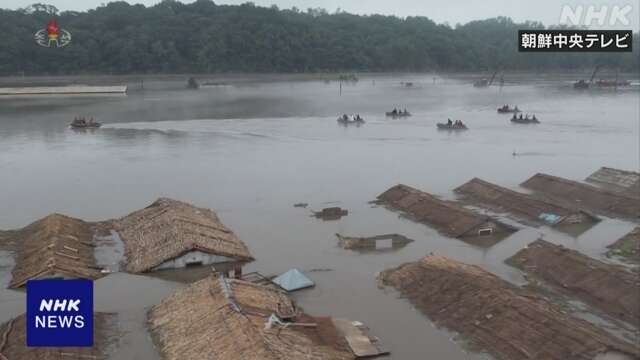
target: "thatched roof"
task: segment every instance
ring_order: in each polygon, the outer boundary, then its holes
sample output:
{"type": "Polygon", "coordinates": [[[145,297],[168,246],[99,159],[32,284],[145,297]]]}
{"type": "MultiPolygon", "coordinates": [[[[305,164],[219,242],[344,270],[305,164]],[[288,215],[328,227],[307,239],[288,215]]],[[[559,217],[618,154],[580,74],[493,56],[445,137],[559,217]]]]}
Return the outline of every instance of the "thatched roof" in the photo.
{"type": "Polygon", "coordinates": [[[21,229],[12,232],[12,241],[17,242],[17,253],[16,264],[12,272],[12,279],[9,285],[10,289],[24,286],[28,280],[51,276],[57,274],[72,278],[96,279],[102,276],[94,257],[93,232],[88,224],[81,220],[58,214],[52,214],[21,229]]]}
{"type": "Polygon", "coordinates": [[[614,255],[621,256],[627,260],[635,263],[640,264],[640,227],[636,227],[636,228],[626,235],[618,240],[614,244],[607,246],[610,250],[608,255],[614,255]]]}
{"type": "Polygon", "coordinates": [[[406,213],[417,221],[423,222],[434,227],[441,232],[448,236],[455,237],[460,237],[488,221],[498,224],[508,232],[514,232],[513,228],[451,202],[442,200],[430,194],[402,184],[399,184],[389,189],[378,197],[379,201],[388,206],[406,213]]]}
{"type": "Polygon", "coordinates": [[[125,245],[126,267],[127,271],[135,273],[146,272],[163,263],[195,250],[228,257],[240,262],[253,261],[246,245],[230,230],[222,224],[215,213],[209,209],[199,208],[183,202],[165,198],[161,198],[146,208],[135,212],[113,222],[125,245]]]}
{"type": "Polygon", "coordinates": [[[627,196],[623,194],[603,189],[582,183],[565,179],[558,177],[545,174],[537,174],[522,184],[523,187],[531,189],[550,197],[555,200],[560,199],[567,202],[573,206],[602,212],[636,219],[640,217],[640,200],[627,196]]]}
{"type": "Polygon", "coordinates": [[[317,321],[313,318],[302,315],[293,302],[285,293],[245,281],[228,279],[216,276],[211,276],[178,291],[150,310],[149,315],[149,328],[165,360],[204,359],[213,356],[219,360],[292,360],[353,359],[353,355],[342,345],[335,343],[335,336],[337,332],[330,321],[317,321]],[[272,314],[291,316],[295,314],[298,321],[306,323],[312,322],[325,325],[314,329],[291,326],[276,326],[266,330],[265,325],[272,314]]]}
{"type": "Polygon", "coordinates": [[[382,272],[380,278],[383,284],[395,287],[417,307],[438,325],[460,334],[475,346],[501,359],[515,360],[536,359],[560,360],[573,359],[592,359],[598,354],[609,350],[613,350],[636,357],[640,355],[640,348],[620,340],[589,322],[569,315],[556,305],[535,294],[517,287],[478,267],[461,263],[444,257],[430,256],[415,262],[382,272]]]}
{"type": "Polygon", "coordinates": [[[86,359],[102,360],[107,358],[111,348],[116,346],[115,337],[117,333],[115,323],[116,315],[104,313],[95,313],[93,318],[94,324],[94,343],[93,347],[83,347],[79,348],[73,347],[56,348],[46,347],[26,347],[26,317],[24,314],[5,323],[0,326],[0,359],[5,360],[35,360],[86,359]]]}
{"type": "Polygon", "coordinates": [[[571,294],[612,316],[640,326],[640,280],[637,275],[630,272],[620,266],[604,263],[591,258],[573,250],[541,240],[537,240],[506,261],[508,263],[541,279],[560,290],[571,294]]]}
{"type": "Polygon", "coordinates": [[[540,223],[545,223],[541,220],[540,215],[545,214],[554,214],[561,218],[553,225],[562,223],[563,220],[570,217],[582,216],[590,219],[596,222],[596,218],[577,209],[573,209],[555,204],[548,201],[538,199],[530,195],[514,191],[485,181],[478,178],[475,178],[455,189],[455,192],[461,194],[467,199],[481,206],[500,211],[507,211],[513,213],[515,216],[540,223]]]}
{"type": "Polygon", "coordinates": [[[629,171],[606,167],[602,167],[597,171],[589,176],[586,181],[601,184],[613,190],[626,192],[630,195],[640,196],[640,173],[632,171],[629,171]]]}

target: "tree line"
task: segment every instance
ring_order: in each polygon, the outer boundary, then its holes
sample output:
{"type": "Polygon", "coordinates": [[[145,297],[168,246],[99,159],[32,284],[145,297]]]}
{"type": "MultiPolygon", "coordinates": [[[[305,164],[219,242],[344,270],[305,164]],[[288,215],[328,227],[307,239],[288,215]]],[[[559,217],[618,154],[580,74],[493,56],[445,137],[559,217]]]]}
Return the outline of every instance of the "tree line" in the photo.
{"type": "Polygon", "coordinates": [[[4,34],[0,46],[0,75],[119,74],[248,72],[283,72],[288,73],[357,71],[462,71],[524,70],[541,71],[592,68],[597,64],[628,71],[640,69],[638,35],[634,35],[634,52],[623,54],[576,54],[568,53],[526,54],[517,52],[517,29],[545,29],[539,22],[516,23],[509,18],[500,17],[458,25],[438,24],[426,17],[399,17],[376,15],[361,16],[338,11],[330,13],[322,9],[280,9],[276,7],[260,7],[250,3],[239,5],[218,5],[210,0],[198,0],[187,5],[175,0],[165,0],[154,6],[132,5],[125,2],[113,2],[85,12],[59,11],[52,5],[36,4],[17,10],[0,9],[0,33],[4,34]],[[63,48],[46,48],[37,45],[33,38],[36,31],[45,27],[53,17],[61,28],[72,33],[72,44],[63,48]]]}

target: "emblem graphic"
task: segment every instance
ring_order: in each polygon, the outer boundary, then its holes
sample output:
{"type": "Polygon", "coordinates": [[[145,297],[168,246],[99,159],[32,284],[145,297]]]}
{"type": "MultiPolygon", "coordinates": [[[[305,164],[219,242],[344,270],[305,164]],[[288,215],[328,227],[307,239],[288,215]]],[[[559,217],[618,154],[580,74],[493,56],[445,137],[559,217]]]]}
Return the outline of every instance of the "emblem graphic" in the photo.
{"type": "Polygon", "coordinates": [[[43,47],[54,47],[58,48],[66,46],[71,42],[71,34],[67,30],[59,28],[56,20],[51,20],[48,24],[46,28],[40,30],[35,33],[34,37],[37,44],[43,47]]]}

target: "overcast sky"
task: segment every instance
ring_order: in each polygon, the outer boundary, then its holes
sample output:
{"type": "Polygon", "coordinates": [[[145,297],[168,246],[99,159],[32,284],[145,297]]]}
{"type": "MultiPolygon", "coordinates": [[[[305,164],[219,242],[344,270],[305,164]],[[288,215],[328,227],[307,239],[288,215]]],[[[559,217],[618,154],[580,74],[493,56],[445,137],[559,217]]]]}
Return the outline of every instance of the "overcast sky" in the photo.
{"type": "MultiPolygon", "coordinates": [[[[559,24],[563,6],[592,5],[597,9],[601,9],[602,4],[611,7],[618,6],[622,8],[629,6],[631,10],[628,16],[629,25],[619,23],[613,26],[606,24],[604,28],[618,28],[638,30],[640,21],[639,8],[639,0],[481,0],[329,0],[253,0],[257,5],[268,6],[275,4],[282,8],[290,8],[294,6],[304,10],[310,7],[322,7],[332,12],[339,8],[352,13],[365,14],[376,13],[403,16],[426,16],[440,23],[447,22],[453,25],[479,19],[483,19],[502,15],[511,17],[516,21],[532,20],[541,21],[546,25],[559,24]]],[[[53,5],[62,10],[84,10],[97,7],[101,4],[111,2],[106,0],[0,0],[0,7],[13,9],[26,6],[35,2],[40,2],[53,5]]],[[[215,0],[216,4],[237,4],[248,2],[245,0],[215,0]]],[[[146,5],[154,5],[160,0],[128,0],[129,3],[140,3],[146,5]]],[[[181,0],[187,3],[194,0],[181,0]]]]}

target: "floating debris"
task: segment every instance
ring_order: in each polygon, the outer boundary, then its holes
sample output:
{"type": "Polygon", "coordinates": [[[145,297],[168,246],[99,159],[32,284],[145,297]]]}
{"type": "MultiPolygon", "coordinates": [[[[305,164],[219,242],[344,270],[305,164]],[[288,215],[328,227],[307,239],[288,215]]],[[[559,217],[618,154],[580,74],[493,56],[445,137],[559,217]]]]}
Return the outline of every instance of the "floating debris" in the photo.
{"type": "Polygon", "coordinates": [[[515,286],[477,266],[461,263],[441,256],[428,256],[418,261],[410,263],[380,273],[379,279],[383,285],[390,285],[397,289],[419,309],[438,325],[460,334],[478,348],[489,353],[497,358],[509,360],[538,359],[592,359],[599,354],[609,351],[616,351],[634,358],[640,357],[640,349],[615,337],[591,323],[565,313],[560,307],[529,291],[515,286]]]}
{"type": "Polygon", "coordinates": [[[368,358],[390,354],[389,352],[382,347],[378,338],[371,335],[369,329],[361,323],[357,321],[352,321],[344,319],[333,319],[334,324],[345,337],[351,350],[357,358],[368,358]]]}

